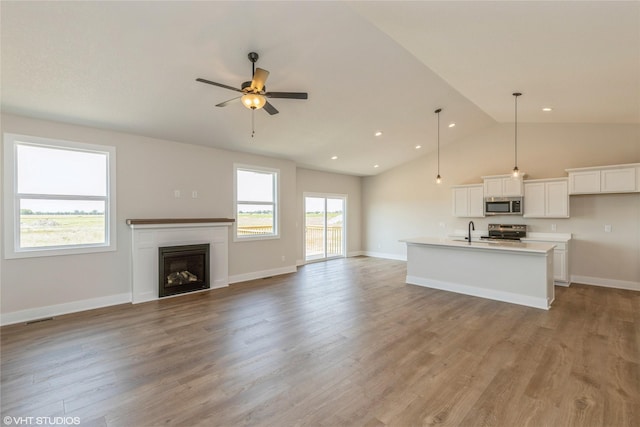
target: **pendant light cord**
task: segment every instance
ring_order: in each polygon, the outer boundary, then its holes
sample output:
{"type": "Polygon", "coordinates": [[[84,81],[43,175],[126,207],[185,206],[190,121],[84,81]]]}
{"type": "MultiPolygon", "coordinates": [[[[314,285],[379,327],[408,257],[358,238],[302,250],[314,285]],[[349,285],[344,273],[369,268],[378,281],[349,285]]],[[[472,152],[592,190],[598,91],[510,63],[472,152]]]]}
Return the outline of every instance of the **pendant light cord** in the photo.
{"type": "Polygon", "coordinates": [[[517,130],[518,120],[518,115],[517,102],[518,96],[522,96],[522,93],[517,92],[512,94],[515,98],[515,121],[514,130],[515,134],[514,138],[515,144],[514,142],[515,148],[515,163],[514,165],[516,169],[514,170],[517,170],[517,161],[518,157],[517,152],[517,138],[518,134],[517,130]]]}
{"type": "Polygon", "coordinates": [[[437,181],[439,184],[440,176],[440,124],[440,113],[443,109],[439,108],[434,111],[437,115],[437,181]]]}
{"type": "Polygon", "coordinates": [[[437,173],[439,176],[440,166],[440,157],[439,153],[440,149],[440,122],[439,115],[441,110],[439,109],[438,108],[437,117],[437,173]]]}
{"type": "Polygon", "coordinates": [[[515,143],[515,161],[514,165],[517,166],[517,134],[518,136],[517,129],[517,96],[519,95],[515,95],[515,124],[514,129],[515,135],[514,139],[515,143]]]}

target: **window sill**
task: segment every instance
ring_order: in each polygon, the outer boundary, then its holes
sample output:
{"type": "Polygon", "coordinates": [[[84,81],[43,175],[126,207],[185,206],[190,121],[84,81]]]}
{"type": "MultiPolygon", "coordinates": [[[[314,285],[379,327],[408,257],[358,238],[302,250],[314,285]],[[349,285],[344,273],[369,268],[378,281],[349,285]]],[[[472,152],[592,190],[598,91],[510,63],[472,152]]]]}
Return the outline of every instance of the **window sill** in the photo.
{"type": "Polygon", "coordinates": [[[62,248],[58,247],[49,249],[34,249],[15,251],[6,250],[4,256],[5,259],[15,259],[30,258],[54,256],[76,255],[96,253],[111,252],[116,251],[117,248],[115,244],[110,245],[85,247],[62,248]]]}
{"type": "Polygon", "coordinates": [[[236,242],[248,242],[252,241],[269,240],[280,239],[280,235],[269,235],[261,236],[257,235],[255,236],[239,237],[236,235],[233,240],[234,244],[236,242]]]}

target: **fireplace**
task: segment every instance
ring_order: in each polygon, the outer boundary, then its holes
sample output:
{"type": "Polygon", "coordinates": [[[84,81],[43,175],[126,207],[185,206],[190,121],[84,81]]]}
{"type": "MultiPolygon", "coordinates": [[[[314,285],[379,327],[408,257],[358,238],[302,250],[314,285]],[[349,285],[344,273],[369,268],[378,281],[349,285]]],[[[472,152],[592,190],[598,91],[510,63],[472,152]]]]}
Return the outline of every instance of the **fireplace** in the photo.
{"type": "Polygon", "coordinates": [[[210,287],[210,267],[209,263],[210,257],[210,244],[199,244],[195,245],[158,247],[159,261],[159,297],[162,297],[211,288],[210,287]]]}

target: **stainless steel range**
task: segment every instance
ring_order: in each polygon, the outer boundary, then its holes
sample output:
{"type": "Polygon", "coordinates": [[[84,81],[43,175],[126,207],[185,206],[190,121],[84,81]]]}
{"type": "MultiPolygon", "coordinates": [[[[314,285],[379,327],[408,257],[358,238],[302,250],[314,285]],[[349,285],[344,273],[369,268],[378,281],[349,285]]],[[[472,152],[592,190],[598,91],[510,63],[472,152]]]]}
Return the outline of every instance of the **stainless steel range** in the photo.
{"type": "Polygon", "coordinates": [[[520,241],[520,239],[526,237],[527,226],[523,224],[488,224],[488,236],[483,236],[480,238],[484,240],[505,241],[520,241]]]}

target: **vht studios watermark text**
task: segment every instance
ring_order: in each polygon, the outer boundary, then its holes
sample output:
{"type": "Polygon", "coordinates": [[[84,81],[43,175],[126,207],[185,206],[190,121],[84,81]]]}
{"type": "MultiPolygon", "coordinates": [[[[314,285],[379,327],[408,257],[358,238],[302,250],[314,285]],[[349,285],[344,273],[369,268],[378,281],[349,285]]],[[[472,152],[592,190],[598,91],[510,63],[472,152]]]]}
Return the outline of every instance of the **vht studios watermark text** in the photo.
{"type": "Polygon", "coordinates": [[[8,426],[11,425],[80,425],[80,417],[64,417],[60,416],[52,417],[41,417],[23,416],[19,417],[13,416],[3,416],[3,424],[8,426]]]}

